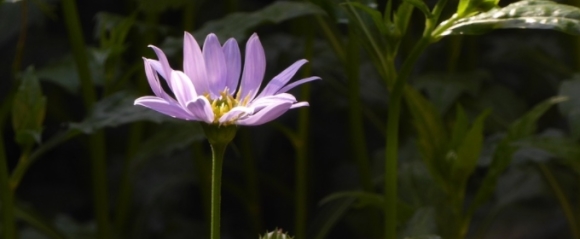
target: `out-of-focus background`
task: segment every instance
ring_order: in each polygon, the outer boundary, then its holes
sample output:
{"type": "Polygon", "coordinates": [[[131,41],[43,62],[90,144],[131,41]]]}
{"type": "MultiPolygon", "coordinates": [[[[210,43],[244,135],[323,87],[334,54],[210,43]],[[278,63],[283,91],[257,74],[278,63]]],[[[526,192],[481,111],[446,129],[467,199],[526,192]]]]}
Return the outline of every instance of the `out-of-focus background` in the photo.
{"type": "MultiPolygon", "coordinates": [[[[132,104],[137,97],[152,94],[144,74],[142,57],[156,58],[148,44],[161,47],[168,56],[173,68],[182,70],[182,39],[184,30],[193,33],[200,45],[208,33],[215,33],[222,43],[232,36],[239,42],[243,52],[246,41],[253,32],[258,34],[266,52],[267,66],[264,83],[299,59],[307,58],[310,62],[298,72],[294,80],[314,75],[323,79],[292,90],[297,99],[309,101],[311,106],[290,111],[275,121],[259,127],[241,127],[226,153],[223,174],[222,209],[222,238],[256,238],[268,230],[278,228],[308,238],[374,238],[380,230],[381,209],[372,198],[357,197],[354,191],[382,192],[383,186],[385,136],[389,92],[357,35],[352,33],[342,1],[190,0],[155,1],[151,0],[98,1],[84,0],[19,0],[0,3],[0,115],[8,168],[12,175],[23,173],[14,191],[19,238],[97,238],[93,183],[94,160],[101,160],[100,171],[106,178],[104,197],[108,203],[106,210],[111,232],[117,238],[207,238],[209,234],[209,183],[210,149],[198,124],[174,119],[132,104]],[[45,96],[45,116],[35,116],[40,126],[31,132],[17,133],[13,125],[24,119],[14,115],[37,115],[34,107],[15,114],[13,102],[23,83],[29,82],[31,98],[45,96]],[[64,7],[71,2],[76,2],[77,19],[64,7]],[[75,35],[67,24],[79,24],[82,31],[75,35]],[[31,159],[32,163],[22,170],[18,162],[31,159]],[[359,45],[347,54],[346,42],[359,45]],[[84,44],[75,50],[72,37],[84,44]],[[79,65],[88,66],[87,71],[79,73],[79,65]]],[[[409,84],[425,97],[439,114],[443,125],[452,130],[460,110],[471,122],[486,109],[491,110],[483,127],[483,147],[476,166],[465,185],[465,210],[469,206],[490,171],[497,174],[497,186],[489,184],[491,195],[476,208],[466,228],[466,238],[577,238],[579,202],[580,158],[579,136],[580,79],[576,74],[580,65],[580,38],[562,33],[544,30],[497,30],[481,36],[450,36],[430,46],[414,68],[409,84]],[[539,116],[532,134],[510,141],[504,169],[495,172],[492,163],[501,140],[510,134],[510,126],[538,104],[556,95],[568,95],[568,101],[554,105],[539,116]]],[[[433,238],[437,235],[453,235],[445,221],[447,196],[425,166],[413,113],[403,104],[400,129],[399,170],[399,232],[402,238],[433,238]]],[[[395,62],[398,67],[422,32],[424,17],[416,10],[395,62]]],[[[386,3],[362,2],[381,11],[386,3]]],[[[454,7],[442,14],[449,18],[454,7]]]]}

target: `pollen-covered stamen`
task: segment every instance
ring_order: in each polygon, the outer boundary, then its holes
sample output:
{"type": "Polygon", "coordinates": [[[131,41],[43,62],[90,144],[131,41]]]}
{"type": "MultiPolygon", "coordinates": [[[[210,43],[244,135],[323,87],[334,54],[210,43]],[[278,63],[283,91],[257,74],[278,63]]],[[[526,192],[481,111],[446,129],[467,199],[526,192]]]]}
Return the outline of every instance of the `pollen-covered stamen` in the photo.
{"type": "Polygon", "coordinates": [[[240,102],[229,94],[227,89],[221,92],[220,91],[220,96],[218,98],[212,99],[210,98],[209,94],[204,94],[204,95],[210,102],[214,116],[214,123],[217,123],[222,116],[227,113],[232,109],[237,106],[240,105],[240,102]]]}

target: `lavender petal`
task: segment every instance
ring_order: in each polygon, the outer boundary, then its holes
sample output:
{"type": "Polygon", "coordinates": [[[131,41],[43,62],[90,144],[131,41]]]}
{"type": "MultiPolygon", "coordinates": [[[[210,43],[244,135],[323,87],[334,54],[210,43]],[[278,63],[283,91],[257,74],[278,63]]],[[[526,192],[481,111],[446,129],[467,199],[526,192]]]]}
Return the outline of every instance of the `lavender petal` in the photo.
{"type": "Polygon", "coordinates": [[[275,93],[287,84],[288,82],[295,74],[300,68],[303,65],[308,62],[307,60],[303,59],[296,62],[287,68],[271,80],[257,97],[259,98],[261,97],[273,95],[275,93]]]}
{"type": "Polygon", "coordinates": [[[203,55],[206,67],[206,71],[209,82],[209,87],[210,93],[212,98],[217,98],[220,94],[220,92],[224,90],[226,85],[227,69],[225,56],[219,41],[215,34],[209,34],[206,38],[204,43],[203,50],[203,55]]]}
{"type": "Polygon", "coordinates": [[[185,31],[184,35],[183,68],[184,72],[189,78],[195,86],[197,94],[200,95],[207,93],[209,93],[209,83],[207,80],[206,65],[200,48],[198,44],[191,34],[185,31]]]}
{"type": "Polygon", "coordinates": [[[191,101],[187,102],[186,107],[194,116],[207,123],[212,123],[215,117],[211,107],[211,105],[208,100],[203,96],[201,96],[191,101]]]}
{"type": "Polygon", "coordinates": [[[273,120],[277,118],[287,111],[288,111],[292,104],[293,103],[287,102],[283,102],[279,104],[274,104],[270,105],[251,116],[237,121],[238,125],[250,125],[254,126],[263,124],[273,120]]]}
{"type": "Polygon", "coordinates": [[[258,36],[254,33],[247,42],[246,47],[246,52],[245,59],[244,68],[242,76],[240,89],[241,93],[241,98],[246,100],[246,96],[251,101],[255,96],[260,87],[262,81],[264,76],[266,64],[265,55],[264,50],[258,36]]]}
{"type": "Polygon", "coordinates": [[[230,38],[223,46],[223,50],[225,57],[227,70],[226,87],[228,88],[231,95],[234,95],[239,83],[241,68],[241,54],[237,43],[234,38],[230,38]]]}
{"type": "Polygon", "coordinates": [[[239,106],[232,108],[230,111],[225,114],[221,116],[219,120],[220,124],[239,118],[243,117],[245,115],[250,115],[254,113],[254,112],[253,108],[246,107],[242,106],[239,106]]]}
{"type": "Polygon", "coordinates": [[[171,87],[179,104],[186,109],[187,103],[197,98],[197,94],[196,93],[195,88],[191,81],[183,72],[179,71],[171,71],[171,87]]]}
{"type": "Polygon", "coordinates": [[[312,81],[316,80],[320,80],[322,78],[316,76],[310,77],[296,81],[284,87],[275,93],[284,93],[293,88],[299,85],[312,81]]]}
{"type": "Polygon", "coordinates": [[[194,116],[190,114],[182,108],[177,104],[169,102],[161,98],[153,96],[144,96],[135,100],[134,104],[143,106],[172,117],[177,118],[188,120],[198,120],[194,116]]]}

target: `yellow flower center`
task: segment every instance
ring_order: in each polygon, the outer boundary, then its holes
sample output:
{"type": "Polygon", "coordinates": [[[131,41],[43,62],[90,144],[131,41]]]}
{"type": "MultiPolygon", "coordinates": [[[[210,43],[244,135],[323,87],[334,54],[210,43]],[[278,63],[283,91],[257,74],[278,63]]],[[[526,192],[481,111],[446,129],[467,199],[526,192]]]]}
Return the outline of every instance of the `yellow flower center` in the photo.
{"type": "MultiPolygon", "coordinates": [[[[220,96],[218,98],[212,99],[208,93],[204,94],[204,95],[209,101],[211,105],[214,115],[214,119],[213,123],[218,123],[220,118],[227,113],[232,109],[237,106],[246,106],[249,100],[249,96],[245,97],[242,101],[239,100],[240,96],[240,90],[234,99],[228,92],[230,90],[226,89],[224,91],[220,92],[220,96]]],[[[237,117],[229,121],[222,124],[224,125],[228,125],[237,120],[237,117]]]]}

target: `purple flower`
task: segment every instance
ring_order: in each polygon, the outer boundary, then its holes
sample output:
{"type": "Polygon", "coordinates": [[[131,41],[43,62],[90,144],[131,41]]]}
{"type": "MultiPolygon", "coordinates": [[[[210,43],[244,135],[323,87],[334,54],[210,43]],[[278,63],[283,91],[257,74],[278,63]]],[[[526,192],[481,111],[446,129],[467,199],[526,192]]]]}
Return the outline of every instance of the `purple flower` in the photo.
{"type": "Polygon", "coordinates": [[[222,47],[215,34],[210,34],[206,37],[202,51],[196,41],[191,34],[185,32],[184,38],[183,71],[173,70],[170,66],[166,57],[162,50],[151,45],[159,60],[144,58],[145,72],[151,88],[155,96],[144,96],[135,100],[135,105],[141,105],[170,116],[186,120],[201,121],[211,124],[228,125],[258,125],[266,123],[275,119],[290,109],[304,106],[308,106],[308,102],[298,102],[294,96],[286,92],[295,87],[307,82],[319,79],[319,77],[310,77],[287,84],[301,66],[308,61],[303,59],[296,62],[273,78],[258,95],[265,71],[266,62],[264,50],[257,34],[253,34],[247,42],[243,72],[239,81],[242,65],[240,50],[235,39],[231,38],[222,47]],[[174,97],[164,91],[159,80],[158,75],[164,78],[174,97]]]}

